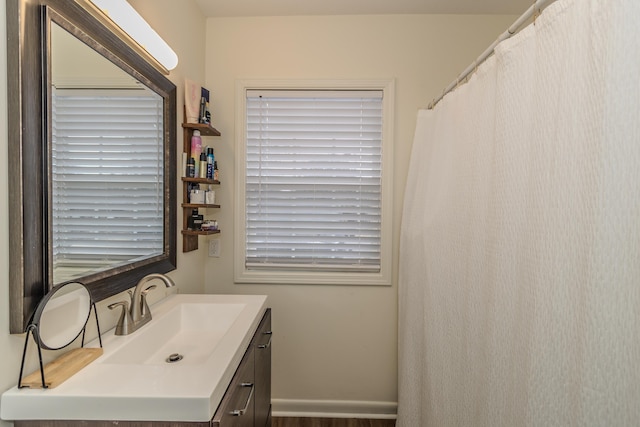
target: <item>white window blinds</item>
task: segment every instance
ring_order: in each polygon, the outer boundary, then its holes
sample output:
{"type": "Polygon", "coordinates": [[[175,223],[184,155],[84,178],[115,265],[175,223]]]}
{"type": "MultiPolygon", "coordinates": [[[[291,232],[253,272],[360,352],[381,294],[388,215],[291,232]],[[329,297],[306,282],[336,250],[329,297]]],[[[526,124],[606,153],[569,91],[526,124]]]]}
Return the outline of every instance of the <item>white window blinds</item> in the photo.
{"type": "Polygon", "coordinates": [[[163,253],[163,150],[162,141],[163,99],[140,90],[59,90],[54,91],[52,106],[52,207],[54,268],[66,268],[72,271],[74,266],[94,266],[98,269],[127,260],[163,253]]]}
{"type": "Polygon", "coordinates": [[[246,248],[245,267],[250,270],[360,271],[380,272],[381,257],[382,91],[302,91],[248,90],[246,102],[246,178],[245,182],[246,218],[246,248]]]}

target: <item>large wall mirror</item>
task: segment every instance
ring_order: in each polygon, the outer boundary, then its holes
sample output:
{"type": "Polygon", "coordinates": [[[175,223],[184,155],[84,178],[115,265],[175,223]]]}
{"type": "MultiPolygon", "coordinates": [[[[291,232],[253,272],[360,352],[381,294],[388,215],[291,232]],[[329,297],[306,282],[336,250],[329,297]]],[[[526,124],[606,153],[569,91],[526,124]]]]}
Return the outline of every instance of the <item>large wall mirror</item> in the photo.
{"type": "Polygon", "coordinates": [[[10,291],[11,333],[22,333],[42,297],[55,285],[72,280],[84,283],[96,302],[134,286],[141,277],[152,272],[166,273],[176,266],[176,198],[175,194],[176,88],[170,81],[77,2],[66,0],[7,0],[9,129],[10,237],[10,291]]]}

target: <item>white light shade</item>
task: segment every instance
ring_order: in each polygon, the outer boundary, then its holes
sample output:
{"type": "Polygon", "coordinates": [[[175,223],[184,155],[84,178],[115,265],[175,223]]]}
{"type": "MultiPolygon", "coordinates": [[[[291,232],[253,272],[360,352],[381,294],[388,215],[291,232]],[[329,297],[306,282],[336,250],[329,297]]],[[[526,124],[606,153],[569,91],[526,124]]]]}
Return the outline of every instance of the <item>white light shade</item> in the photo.
{"type": "Polygon", "coordinates": [[[151,55],[168,70],[175,68],[178,62],[178,58],[175,52],[171,48],[151,27],[126,0],[91,0],[95,5],[151,55]]]}

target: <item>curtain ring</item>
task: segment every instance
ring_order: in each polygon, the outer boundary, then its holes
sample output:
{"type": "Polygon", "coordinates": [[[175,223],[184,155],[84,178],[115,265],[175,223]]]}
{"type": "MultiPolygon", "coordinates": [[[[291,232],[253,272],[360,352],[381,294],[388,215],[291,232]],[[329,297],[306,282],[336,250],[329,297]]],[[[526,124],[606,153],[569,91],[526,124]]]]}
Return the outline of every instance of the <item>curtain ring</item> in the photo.
{"type": "MultiPolygon", "coordinates": [[[[541,10],[542,9],[538,8],[534,10],[533,17],[533,24],[535,27],[537,17],[540,16],[541,12],[541,10]]],[[[537,0],[534,0],[533,6],[535,7],[537,0]]]]}

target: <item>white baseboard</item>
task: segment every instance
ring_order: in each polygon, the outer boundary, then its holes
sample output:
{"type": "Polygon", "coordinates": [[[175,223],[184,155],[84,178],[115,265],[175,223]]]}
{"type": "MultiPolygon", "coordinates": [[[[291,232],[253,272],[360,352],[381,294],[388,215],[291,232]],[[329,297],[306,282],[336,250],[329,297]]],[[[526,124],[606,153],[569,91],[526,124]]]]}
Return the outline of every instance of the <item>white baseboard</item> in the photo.
{"type": "Polygon", "coordinates": [[[275,417],[307,417],[330,418],[355,418],[378,419],[396,419],[397,415],[397,402],[344,401],[332,400],[304,400],[282,399],[272,399],[272,415],[275,417]]]}

